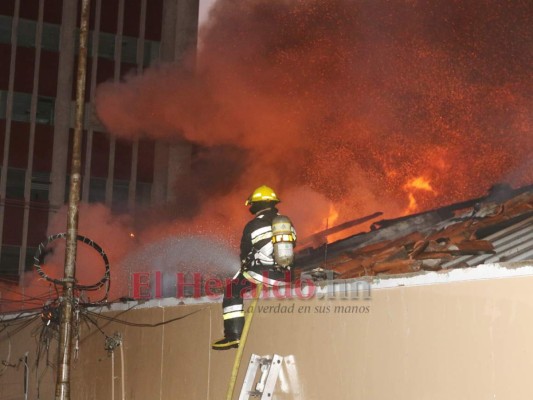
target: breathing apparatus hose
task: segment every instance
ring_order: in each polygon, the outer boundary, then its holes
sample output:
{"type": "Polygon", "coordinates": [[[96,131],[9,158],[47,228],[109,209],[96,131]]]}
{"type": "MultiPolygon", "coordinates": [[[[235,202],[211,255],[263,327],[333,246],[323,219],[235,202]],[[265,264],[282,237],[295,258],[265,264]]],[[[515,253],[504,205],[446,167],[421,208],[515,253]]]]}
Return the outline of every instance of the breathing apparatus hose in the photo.
{"type": "Polygon", "coordinates": [[[254,314],[258,300],[261,294],[262,287],[262,283],[258,283],[256,287],[257,292],[252,302],[248,315],[245,319],[243,330],[240,341],[235,358],[234,364],[231,375],[228,389],[226,397],[226,400],[232,400],[236,381],[239,370],[242,357],[248,334],[254,314]]]}

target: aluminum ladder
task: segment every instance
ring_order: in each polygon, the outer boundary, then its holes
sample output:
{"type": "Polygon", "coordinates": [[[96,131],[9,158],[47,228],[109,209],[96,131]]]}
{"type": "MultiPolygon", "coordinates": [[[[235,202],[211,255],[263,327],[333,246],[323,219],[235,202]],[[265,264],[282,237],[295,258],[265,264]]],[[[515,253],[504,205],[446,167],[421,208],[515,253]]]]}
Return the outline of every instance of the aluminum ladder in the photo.
{"type": "Polygon", "coordinates": [[[262,357],[256,354],[252,354],[244,380],[242,388],[240,393],[239,400],[247,400],[251,398],[258,398],[262,400],[273,400],[273,393],[282,365],[284,357],[275,354],[271,357],[266,355],[262,357]],[[262,371],[258,379],[258,370],[262,371]],[[253,387],[255,383],[255,389],[253,387]]]}

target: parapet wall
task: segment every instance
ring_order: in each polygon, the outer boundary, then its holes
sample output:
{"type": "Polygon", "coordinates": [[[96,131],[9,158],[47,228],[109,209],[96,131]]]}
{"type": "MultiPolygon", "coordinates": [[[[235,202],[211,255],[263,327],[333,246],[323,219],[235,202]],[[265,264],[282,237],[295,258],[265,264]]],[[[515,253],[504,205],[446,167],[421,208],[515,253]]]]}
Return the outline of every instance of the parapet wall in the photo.
{"type": "MultiPolygon", "coordinates": [[[[234,398],[237,398],[251,354],[265,355],[280,354],[292,362],[282,368],[274,398],[283,399],[399,400],[426,399],[530,399],[533,395],[530,375],[533,368],[533,268],[502,269],[497,266],[483,266],[476,269],[446,274],[430,274],[422,277],[382,280],[373,284],[370,295],[343,299],[334,296],[306,299],[260,300],[256,308],[237,381],[234,398]]],[[[98,319],[99,330],[92,323],[83,325],[78,359],[72,369],[72,399],[113,399],[139,399],[202,399],[219,400],[225,398],[236,350],[217,352],[210,350],[210,343],[222,335],[221,305],[197,300],[194,304],[179,305],[175,298],[159,301],[154,300],[125,312],[133,303],[122,305],[124,309],[103,313],[129,323],[155,324],[176,319],[158,327],[140,327],[98,319]],[[104,348],[106,337],[119,333],[124,343],[111,356],[104,348]]],[[[9,368],[0,378],[0,399],[21,398],[22,381],[20,368],[9,368]]],[[[34,363],[35,341],[24,331],[11,338],[11,353],[17,357],[28,351],[34,363]]],[[[41,382],[41,399],[53,398],[54,375],[48,372],[41,382]]],[[[6,340],[0,341],[0,357],[7,353],[6,340]]],[[[30,376],[30,389],[35,385],[34,370],[30,376]]]]}

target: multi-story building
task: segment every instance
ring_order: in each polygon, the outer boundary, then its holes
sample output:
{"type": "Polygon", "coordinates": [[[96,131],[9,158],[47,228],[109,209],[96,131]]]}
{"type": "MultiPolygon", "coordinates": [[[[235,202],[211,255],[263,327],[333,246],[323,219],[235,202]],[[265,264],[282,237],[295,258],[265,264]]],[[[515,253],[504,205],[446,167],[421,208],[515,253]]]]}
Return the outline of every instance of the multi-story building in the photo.
{"type": "MultiPolygon", "coordinates": [[[[1,0],[0,5],[0,149],[2,156],[0,180],[0,277],[17,281],[25,269],[31,268],[36,247],[45,239],[49,219],[68,199],[71,144],[69,140],[73,135],[78,40],[81,0],[1,0]]],[[[94,102],[97,85],[105,81],[119,81],[127,73],[140,73],[154,62],[180,62],[186,49],[195,48],[197,40],[199,0],[91,0],[87,69],[86,99],[82,154],[82,181],[81,200],[85,202],[102,202],[117,212],[134,212],[136,206],[162,203],[172,198],[170,185],[179,165],[187,165],[190,149],[189,145],[173,145],[147,140],[131,142],[122,141],[107,133],[95,117],[94,102]]]]}

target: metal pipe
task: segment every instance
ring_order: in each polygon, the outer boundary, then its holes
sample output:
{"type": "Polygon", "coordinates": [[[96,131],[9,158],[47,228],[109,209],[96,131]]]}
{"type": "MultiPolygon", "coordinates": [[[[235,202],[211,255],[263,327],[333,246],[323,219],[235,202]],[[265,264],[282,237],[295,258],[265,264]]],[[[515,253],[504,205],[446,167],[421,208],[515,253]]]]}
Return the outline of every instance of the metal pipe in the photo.
{"type": "Polygon", "coordinates": [[[72,342],[72,317],[74,298],[73,293],[75,278],[75,267],[77,244],[78,214],[78,206],[80,197],[81,169],[81,148],[84,113],[87,51],[87,43],[90,0],[82,0],[79,47],[76,92],[75,122],[73,140],[71,171],[67,224],[66,247],[63,286],[63,293],[61,305],[61,316],[58,361],[58,367],[55,400],[70,400],[70,366],[72,342]]]}

